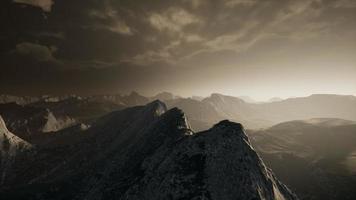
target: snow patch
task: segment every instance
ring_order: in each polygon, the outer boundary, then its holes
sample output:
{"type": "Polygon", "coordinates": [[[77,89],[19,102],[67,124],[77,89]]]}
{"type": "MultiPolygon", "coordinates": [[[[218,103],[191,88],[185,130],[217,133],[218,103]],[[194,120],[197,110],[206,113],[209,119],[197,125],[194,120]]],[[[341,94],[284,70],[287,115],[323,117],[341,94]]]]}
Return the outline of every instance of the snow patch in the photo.
{"type": "Polygon", "coordinates": [[[48,110],[47,111],[48,113],[46,117],[47,119],[47,121],[42,130],[42,132],[46,133],[50,132],[54,132],[71,126],[75,124],[76,122],[75,120],[71,118],[66,116],[67,117],[56,118],[52,112],[48,110]]]}

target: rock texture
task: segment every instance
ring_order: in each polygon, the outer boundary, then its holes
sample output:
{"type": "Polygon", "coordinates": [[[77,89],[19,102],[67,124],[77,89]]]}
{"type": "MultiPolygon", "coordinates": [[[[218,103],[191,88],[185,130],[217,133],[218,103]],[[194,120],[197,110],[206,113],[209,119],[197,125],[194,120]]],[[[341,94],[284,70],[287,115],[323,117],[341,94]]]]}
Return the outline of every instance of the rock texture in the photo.
{"type": "Polygon", "coordinates": [[[266,168],[262,161],[258,156],[251,146],[241,124],[226,121],[222,121],[207,131],[188,136],[176,143],[174,147],[163,147],[155,154],[146,160],[143,164],[146,173],[144,177],[127,191],[124,199],[297,199],[288,188],[278,181],[270,170],[266,168]]]}
{"type": "Polygon", "coordinates": [[[249,137],[253,146],[265,162],[282,181],[287,184],[297,193],[300,198],[304,199],[331,200],[336,199],[351,200],[356,199],[356,194],[353,189],[356,188],[356,157],[354,156],[356,151],[356,122],[347,120],[331,118],[313,118],[315,119],[290,121],[281,123],[267,129],[255,131],[249,131],[249,137]]]}
{"type": "Polygon", "coordinates": [[[7,187],[0,191],[0,195],[9,199],[86,199],[90,200],[109,199],[297,199],[295,195],[285,186],[276,179],[273,174],[263,163],[251,146],[241,124],[226,121],[222,121],[209,130],[199,133],[194,133],[191,129],[185,114],[177,108],[167,109],[165,104],[159,101],[155,101],[144,106],[139,106],[113,112],[99,119],[83,130],[80,125],[63,130],[54,135],[45,143],[38,147],[37,155],[15,167],[17,172],[24,175],[7,182],[7,187]]]}
{"type": "Polygon", "coordinates": [[[205,130],[208,126],[210,127],[218,121],[225,119],[241,122],[246,127],[249,129],[267,128],[276,124],[286,121],[314,118],[338,118],[356,121],[356,97],[349,95],[337,95],[317,94],[306,97],[289,98],[284,100],[261,103],[250,103],[246,102],[240,98],[215,93],[201,101],[183,98],[166,101],[168,107],[177,107],[183,110],[191,120],[195,120],[192,124],[193,128],[197,130],[205,130]]]}
{"type": "Polygon", "coordinates": [[[3,156],[4,152],[5,153],[11,156],[17,155],[16,154],[17,152],[27,148],[31,146],[30,144],[13,134],[14,133],[9,132],[1,116],[0,117],[0,150],[3,156]]]}
{"type": "Polygon", "coordinates": [[[6,177],[9,170],[11,170],[11,166],[16,156],[20,153],[31,148],[31,145],[25,141],[13,134],[13,133],[9,132],[1,116],[0,117],[0,186],[2,185],[6,177]]]}

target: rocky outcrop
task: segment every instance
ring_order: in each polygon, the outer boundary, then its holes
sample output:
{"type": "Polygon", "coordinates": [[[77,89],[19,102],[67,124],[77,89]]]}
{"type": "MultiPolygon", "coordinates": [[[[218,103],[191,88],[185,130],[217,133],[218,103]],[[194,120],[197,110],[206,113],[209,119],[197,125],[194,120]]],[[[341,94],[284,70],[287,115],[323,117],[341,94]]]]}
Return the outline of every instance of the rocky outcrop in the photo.
{"type": "Polygon", "coordinates": [[[0,104],[0,113],[7,125],[7,128],[12,132],[16,133],[20,137],[28,141],[32,142],[36,136],[40,136],[44,133],[52,132],[60,130],[76,124],[77,122],[75,119],[64,114],[57,114],[53,113],[51,109],[45,108],[37,107],[29,105],[19,105],[15,103],[9,103],[7,104],[0,104]]]}
{"type": "Polygon", "coordinates": [[[47,109],[47,114],[44,116],[46,120],[45,124],[44,124],[42,129],[41,132],[46,133],[51,132],[55,132],[71,126],[72,126],[77,123],[75,119],[68,117],[69,116],[55,117],[55,116],[52,112],[47,109]]]}
{"type": "Polygon", "coordinates": [[[266,168],[261,160],[250,145],[247,137],[244,132],[242,125],[226,121],[222,121],[209,130],[198,133],[193,132],[184,113],[177,108],[167,109],[165,104],[159,101],[155,101],[144,106],[139,106],[113,112],[99,119],[88,128],[70,128],[57,133],[53,140],[40,147],[35,158],[27,162],[28,166],[24,169],[19,168],[18,171],[32,171],[23,177],[12,181],[15,185],[8,188],[0,194],[10,199],[20,199],[24,197],[31,199],[45,198],[50,199],[86,199],[90,200],[105,199],[270,199],[296,199],[293,193],[276,179],[270,170],[266,168]],[[18,182],[25,183],[20,193],[16,190],[18,182]]]}
{"type": "Polygon", "coordinates": [[[164,148],[160,148],[155,155],[145,160],[143,164],[146,173],[139,183],[131,187],[126,193],[125,199],[298,199],[288,188],[278,181],[270,170],[266,168],[262,161],[251,146],[241,124],[226,121],[222,121],[209,130],[185,137],[174,146],[168,149],[164,148]],[[157,159],[157,158],[164,157],[164,159],[157,159]]]}
{"type": "Polygon", "coordinates": [[[33,147],[28,143],[15,135],[13,133],[9,132],[1,116],[0,117],[0,177],[0,186],[1,186],[5,179],[9,170],[11,170],[11,166],[17,154],[18,154],[33,147]]]}

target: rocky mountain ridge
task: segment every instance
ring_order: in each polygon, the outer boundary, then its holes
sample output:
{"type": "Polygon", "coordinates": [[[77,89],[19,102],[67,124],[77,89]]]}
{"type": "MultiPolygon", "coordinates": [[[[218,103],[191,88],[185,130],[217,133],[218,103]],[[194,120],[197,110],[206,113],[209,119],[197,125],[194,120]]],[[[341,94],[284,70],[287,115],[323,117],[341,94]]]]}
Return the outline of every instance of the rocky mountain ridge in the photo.
{"type": "Polygon", "coordinates": [[[271,171],[267,169],[250,144],[241,124],[225,121],[219,123],[209,130],[199,133],[192,131],[185,115],[182,111],[176,108],[168,110],[165,104],[159,101],[155,101],[144,106],[138,106],[113,112],[98,119],[86,130],[71,128],[65,129],[52,136],[47,142],[37,147],[36,156],[27,160],[18,161],[15,165],[15,171],[23,176],[16,176],[11,180],[6,180],[6,186],[0,193],[4,198],[19,199],[25,197],[29,199],[173,199],[234,199],[238,197],[242,199],[298,199],[295,195],[275,177],[271,171]],[[23,168],[25,162],[26,168],[23,168]]]}

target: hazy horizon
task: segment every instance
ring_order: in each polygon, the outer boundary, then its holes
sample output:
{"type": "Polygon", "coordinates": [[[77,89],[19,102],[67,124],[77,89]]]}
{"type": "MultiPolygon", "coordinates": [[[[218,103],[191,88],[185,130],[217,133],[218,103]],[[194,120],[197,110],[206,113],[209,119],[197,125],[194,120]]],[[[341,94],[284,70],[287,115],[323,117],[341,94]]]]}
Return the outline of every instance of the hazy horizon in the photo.
{"type": "Polygon", "coordinates": [[[138,200],[177,199],[245,200],[256,199],[295,200],[299,199],[326,200],[356,200],[356,0],[0,0],[0,199],[84,199],[88,200],[117,199],[138,200]]]}
{"type": "Polygon", "coordinates": [[[170,93],[176,97],[187,98],[199,97],[206,98],[212,95],[213,94],[220,94],[222,95],[236,97],[244,100],[247,102],[257,102],[255,103],[263,102],[267,102],[275,98],[280,98],[281,100],[285,100],[291,98],[299,98],[308,97],[312,95],[330,95],[351,96],[355,96],[356,98],[356,95],[352,94],[347,94],[325,93],[313,93],[305,95],[298,96],[294,95],[290,96],[272,96],[265,98],[255,98],[254,96],[250,96],[241,94],[231,94],[220,92],[212,92],[205,95],[199,95],[193,94],[189,95],[183,95],[175,93],[168,91],[161,91],[154,93],[141,93],[143,92],[133,90],[133,91],[121,93],[120,92],[106,93],[102,93],[84,94],[86,95],[73,93],[63,94],[53,94],[47,93],[35,95],[26,95],[10,93],[0,93],[0,95],[20,96],[28,96],[32,97],[45,96],[47,95],[52,96],[65,96],[76,95],[86,97],[86,96],[105,95],[122,95],[124,96],[129,95],[134,92],[138,93],[140,95],[147,97],[153,97],[160,94],[165,93],[170,93]]]}
{"type": "Polygon", "coordinates": [[[256,0],[231,0],[213,1],[193,0],[167,1],[157,0],[153,2],[141,1],[99,1],[89,0],[84,3],[69,1],[41,0],[37,1],[25,0],[5,0],[0,3],[2,13],[0,39],[1,44],[0,53],[0,94],[9,93],[28,95],[49,94],[71,94],[128,93],[134,90],[146,95],[152,95],[160,91],[167,91],[184,96],[198,95],[205,96],[213,92],[236,96],[249,96],[259,101],[274,97],[307,96],[315,93],[356,94],[356,6],[353,0],[315,0],[287,1],[273,0],[262,1],[256,0]]]}

